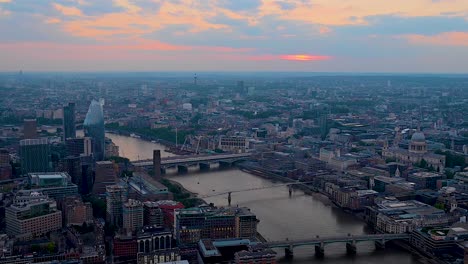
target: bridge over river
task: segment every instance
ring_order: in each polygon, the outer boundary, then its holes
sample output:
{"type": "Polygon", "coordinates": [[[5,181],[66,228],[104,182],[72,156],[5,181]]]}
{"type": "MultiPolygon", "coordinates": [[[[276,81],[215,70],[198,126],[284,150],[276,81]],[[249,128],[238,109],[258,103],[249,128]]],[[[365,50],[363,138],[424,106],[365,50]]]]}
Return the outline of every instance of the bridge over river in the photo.
{"type": "Polygon", "coordinates": [[[349,254],[356,254],[356,244],[360,242],[366,242],[370,241],[375,243],[377,249],[384,249],[386,242],[394,240],[409,240],[409,234],[377,234],[359,235],[355,235],[347,234],[349,235],[333,236],[322,236],[324,237],[317,236],[311,239],[295,240],[273,241],[264,243],[270,248],[284,248],[287,257],[293,257],[293,250],[295,247],[310,246],[315,246],[315,254],[318,256],[324,256],[325,249],[325,245],[335,243],[346,243],[346,249],[349,254]]]}
{"type": "Polygon", "coordinates": [[[199,165],[201,170],[208,169],[210,168],[210,164],[214,163],[218,163],[222,166],[231,166],[234,162],[245,160],[251,156],[251,153],[229,154],[201,155],[191,155],[177,156],[162,158],[159,150],[155,150],[153,154],[153,160],[146,160],[132,161],[131,163],[136,167],[147,169],[153,169],[157,175],[159,173],[164,174],[168,168],[177,167],[180,172],[187,172],[189,166],[199,165]]]}

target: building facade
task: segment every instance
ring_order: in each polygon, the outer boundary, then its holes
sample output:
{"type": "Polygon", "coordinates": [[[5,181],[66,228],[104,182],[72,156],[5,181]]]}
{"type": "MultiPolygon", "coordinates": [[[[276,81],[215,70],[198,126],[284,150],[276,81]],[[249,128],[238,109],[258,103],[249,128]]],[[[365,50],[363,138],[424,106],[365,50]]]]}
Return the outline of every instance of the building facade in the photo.
{"type": "Polygon", "coordinates": [[[34,139],[38,138],[37,127],[37,120],[35,119],[26,119],[24,120],[23,131],[23,139],[34,139]]]}
{"type": "Polygon", "coordinates": [[[6,208],[5,214],[6,224],[6,233],[11,236],[18,236],[20,235],[28,237],[39,237],[49,232],[58,230],[62,228],[62,215],[61,211],[57,210],[56,202],[51,199],[44,198],[39,193],[33,192],[30,193],[31,199],[26,203],[15,203],[6,208]],[[33,199],[36,195],[37,199],[33,199]]]}
{"type": "Polygon", "coordinates": [[[143,214],[144,216],[143,210],[143,206],[141,202],[137,200],[129,199],[125,204],[124,202],[122,212],[123,216],[123,230],[128,234],[133,233],[142,228],[143,226],[144,221],[143,214]]]}
{"type": "Polygon", "coordinates": [[[105,155],[105,133],[104,118],[103,107],[102,103],[97,101],[93,100],[90,105],[83,124],[84,128],[84,132],[86,137],[91,137],[93,141],[93,156],[95,160],[100,161],[104,159],[105,155]]]}
{"type": "Polygon", "coordinates": [[[112,185],[116,184],[117,180],[117,170],[116,166],[113,162],[109,161],[98,161],[97,163],[96,161],[95,172],[95,176],[93,188],[92,193],[96,195],[104,195],[106,191],[106,186],[108,185],[112,185]]]}
{"type": "Polygon", "coordinates": [[[256,236],[257,220],[256,216],[247,208],[223,208],[208,207],[204,208],[193,208],[176,210],[175,217],[175,230],[174,230],[177,241],[182,244],[190,244],[197,243],[201,239],[207,238],[214,239],[243,238],[253,238],[256,236]]]}
{"type": "Polygon", "coordinates": [[[151,226],[162,227],[164,222],[164,218],[163,211],[159,207],[158,203],[149,201],[147,201],[143,203],[144,211],[144,225],[147,226],[151,226]]]}
{"type": "Polygon", "coordinates": [[[106,187],[106,217],[108,222],[115,226],[122,227],[123,215],[123,205],[127,200],[127,194],[125,188],[121,186],[117,185],[110,185],[106,187]]]}
{"type": "Polygon", "coordinates": [[[246,137],[240,137],[242,136],[234,137],[226,137],[226,136],[220,138],[218,148],[224,151],[238,153],[245,153],[248,147],[248,142],[246,137]]]}
{"type": "Polygon", "coordinates": [[[67,154],[70,156],[74,156],[74,157],[83,155],[84,156],[91,156],[92,154],[92,138],[88,137],[83,137],[79,138],[67,138],[65,142],[66,146],[67,154]]]}
{"type": "Polygon", "coordinates": [[[63,139],[64,141],[69,138],[74,138],[76,137],[75,116],[75,103],[69,103],[67,106],[63,107],[63,139]]]}
{"type": "Polygon", "coordinates": [[[34,172],[47,172],[51,170],[51,155],[50,146],[47,138],[42,138],[38,139],[25,139],[20,141],[20,149],[21,167],[23,174],[34,172]]]}

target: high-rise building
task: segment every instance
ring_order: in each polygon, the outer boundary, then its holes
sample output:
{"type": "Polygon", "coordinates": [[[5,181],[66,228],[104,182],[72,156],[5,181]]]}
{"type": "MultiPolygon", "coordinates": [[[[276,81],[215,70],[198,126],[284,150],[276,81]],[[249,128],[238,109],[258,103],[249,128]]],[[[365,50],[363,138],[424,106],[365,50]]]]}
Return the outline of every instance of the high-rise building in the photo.
{"type": "Polygon", "coordinates": [[[141,202],[137,200],[131,199],[129,199],[123,206],[123,228],[124,232],[129,233],[133,233],[142,228],[143,226],[144,221],[143,214],[144,216],[143,210],[143,206],[141,202]]]}
{"type": "Polygon", "coordinates": [[[50,171],[51,167],[51,159],[50,146],[47,138],[41,138],[39,139],[25,139],[20,141],[20,150],[21,166],[23,174],[34,172],[46,172],[50,171]]]}
{"type": "Polygon", "coordinates": [[[72,156],[67,156],[63,161],[63,167],[68,174],[70,175],[72,183],[76,184],[78,187],[80,193],[82,193],[83,187],[83,178],[81,158],[80,157],[72,156]]]}
{"type": "Polygon", "coordinates": [[[69,103],[68,105],[63,108],[63,139],[64,141],[69,138],[74,138],[76,137],[75,116],[75,103],[69,103]]]}
{"type": "Polygon", "coordinates": [[[0,165],[9,165],[10,163],[10,154],[8,150],[6,149],[0,149],[0,165]]]}
{"type": "Polygon", "coordinates": [[[95,178],[92,193],[96,195],[104,195],[106,191],[106,186],[108,185],[112,185],[116,184],[117,180],[116,166],[113,162],[109,161],[98,161],[97,163],[96,161],[95,172],[95,178]]]}
{"type": "Polygon", "coordinates": [[[147,226],[151,226],[162,227],[163,225],[163,213],[158,203],[149,201],[147,201],[143,203],[144,211],[144,225],[147,226]]]}
{"type": "Polygon", "coordinates": [[[103,107],[102,103],[97,101],[93,100],[90,105],[84,121],[84,130],[85,136],[93,138],[93,155],[96,161],[100,161],[104,159],[105,153],[105,131],[104,120],[103,107]]]}
{"type": "Polygon", "coordinates": [[[6,180],[11,178],[12,176],[12,167],[10,164],[10,155],[8,150],[6,149],[0,149],[0,180],[6,180]]]}
{"type": "Polygon", "coordinates": [[[37,129],[37,123],[36,119],[24,119],[23,130],[23,138],[26,139],[34,139],[38,138],[37,129]]]}
{"type": "Polygon", "coordinates": [[[38,237],[52,231],[58,230],[62,228],[62,216],[61,211],[57,210],[56,202],[52,199],[46,198],[38,192],[31,192],[29,195],[31,196],[28,202],[15,203],[5,209],[6,229],[6,233],[11,236],[15,236],[20,235],[32,237],[38,237]]]}
{"type": "Polygon", "coordinates": [[[123,219],[123,205],[127,200],[127,195],[126,190],[124,187],[117,185],[107,185],[106,188],[106,217],[108,222],[115,226],[121,227],[123,219]]]}
{"type": "Polygon", "coordinates": [[[81,138],[69,138],[65,141],[67,153],[70,156],[91,156],[92,154],[92,138],[88,137],[83,137],[81,138]]]}

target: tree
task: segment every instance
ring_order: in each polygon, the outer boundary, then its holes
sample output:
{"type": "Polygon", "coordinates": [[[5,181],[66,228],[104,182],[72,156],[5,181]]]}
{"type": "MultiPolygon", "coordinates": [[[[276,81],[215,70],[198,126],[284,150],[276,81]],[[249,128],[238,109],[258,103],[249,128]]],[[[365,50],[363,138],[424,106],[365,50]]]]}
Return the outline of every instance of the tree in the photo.
{"type": "Polygon", "coordinates": [[[421,160],[418,166],[421,168],[427,168],[428,164],[426,160],[425,162],[425,159],[421,159],[421,160]]]}
{"type": "Polygon", "coordinates": [[[46,251],[50,252],[48,253],[54,253],[55,251],[55,247],[56,249],[55,243],[51,242],[47,244],[46,247],[46,251]]]}

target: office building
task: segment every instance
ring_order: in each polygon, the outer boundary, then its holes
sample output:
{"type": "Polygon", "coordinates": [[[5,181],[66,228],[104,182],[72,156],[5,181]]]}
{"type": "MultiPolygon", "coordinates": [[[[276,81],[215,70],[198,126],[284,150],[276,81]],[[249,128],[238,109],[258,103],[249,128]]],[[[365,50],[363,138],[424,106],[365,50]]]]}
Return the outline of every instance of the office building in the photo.
{"type": "Polygon", "coordinates": [[[155,202],[162,211],[163,215],[163,226],[167,228],[173,229],[174,227],[174,220],[175,210],[184,208],[184,206],[182,203],[171,200],[161,200],[155,202]]]}
{"type": "Polygon", "coordinates": [[[104,195],[106,191],[106,186],[108,185],[112,185],[116,184],[117,180],[117,170],[116,166],[113,162],[109,161],[98,161],[97,163],[96,161],[95,172],[95,178],[92,193],[96,195],[104,195]]]}
{"type": "Polygon", "coordinates": [[[68,156],[62,161],[64,170],[67,172],[71,179],[72,183],[76,184],[78,187],[80,193],[82,192],[83,186],[82,188],[83,182],[82,175],[82,169],[81,158],[79,157],[68,156]]]}
{"type": "Polygon", "coordinates": [[[163,225],[163,221],[164,217],[163,212],[159,207],[158,203],[149,201],[147,201],[143,203],[144,211],[144,225],[147,226],[151,226],[162,227],[163,225]]]}
{"type": "Polygon", "coordinates": [[[437,188],[437,181],[442,179],[445,178],[441,175],[443,174],[428,172],[417,172],[409,175],[408,176],[408,181],[414,183],[415,183],[415,188],[416,190],[423,189],[429,189],[436,190],[437,188]]]}
{"type": "Polygon", "coordinates": [[[257,217],[247,208],[243,207],[229,208],[203,207],[199,208],[180,209],[175,211],[175,235],[180,244],[191,244],[196,243],[201,239],[207,238],[214,239],[245,238],[253,238],[256,236],[257,226],[257,217]]]}
{"type": "Polygon", "coordinates": [[[67,138],[65,142],[67,153],[70,156],[91,156],[92,154],[92,138],[88,137],[83,137],[81,138],[67,138]]]}
{"type": "Polygon", "coordinates": [[[20,141],[20,150],[21,166],[23,174],[34,172],[47,172],[51,170],[51,155],[50,146],[47,138],[42,138],[38,139],[25,139],[20,141]]]}
{"type": "Polygon", "coordinates": [[[93,100],[90,105],[84,121],[84,132],[86,137],[91,137],[93,140],[93,146],[92,148],[93,152],[93,156],[95,160],[100,161],[104,159],[105,155],[105,133],[104,120],[103,107],[102,103],[97,101],[93,100]]]}
{"type": "Polygon", "coordinates": [[[133,233],[142,228],[143,226],[144,221],[143,214],[144,216],[143,210],[143,206],[141,202],[137,200],[129,199],[128,201],[123,204],[123,230],[128,234],[133,233]]]}
{"type": "Polygon", "coordinates": [[[15,203],[6,208],[5,214],[6,224],[6,233],[11,236],[37,237],[44,235],[49,232],[58,230],[62,228],[62,216],[61,211],[57,210],[56,202],[49,198],[44,198],[44,196],[37,192],[30,192],[28,202],[20,203],[15,203]]]}
{"type": "Polygon", "coordinates": [[[119,234],[113,239],[113,247],[112,247],[114,259],[114,263],[135,263],[138,251],[138,247],[137,242],[135,236],[126,236],[119,234]]]}
{"type": "Polygon", "coordinates": [[[8,150],[6,149],[0,149],[0,166],[3,165],[10,165],[10,154],[8,150]]]}
{"type": "Polygon", "coordinates": [[[0,180],[6,180],[11,178],[12,176],[12,167],[10,164],[10,154],[8,150],[6,149],[0,149],[0,180]]]}
{"type": "Polygon", "coordinates": [[[52,172],[50,173],[29,173],[28,176],[29,183],[32,191],[39,192],[43,193],[56,200],[62,199],[68,196],[74,196],[78,194],[78,186],[72,183],[70,177],[67,173],[63,172],[52,172]]]}
{"type": "Polygon", "coordinates": [[[127,200],[127,195],[126,190],[123,186],[117,185],[107,185],[106,188],[106,217],[108,222],[115,226],[121,227],[123,219],[123,205],[127,200]]]}
{"type": "Polygon", "coordinates": [[[423,252],[429,255],[436,256],[441,256],[444,254],[449,254],[455,251],[457,247],[457,243],[460,243],[468,240],[468,227],[466,223],[458,223],[451,227],[447,227],[425,228],[419,228],[415,230],[411,233],[410,240],[411,245],[412,245],[423,252]]]}
{"type": "Polygon", "coordinates": [[[248,147],[248,142],[246,138],[241,136],[231,137],[224,136],[220,138],[218,148],[224,151],[238,153],[245,153],[248,147]]]}
{"type": "Polygon", "coordinates": [[[84,224],[82,223],[92,224],[93,220],[93,215],[92,206],[90,202],[84,203],[81,198],[75,197],[68,197],[64,199],[62,209],[65,225],[69,226],[72,225],[80,226],[84,224]]]}
{"type": "Polygon", "coordinates": [[[75,103],[69,103],[67,106],[63,107],[63,139],[64,141],[69,138],[74,138],[76,137],[75,116],[75,103]]]}
{"type": "Polygon", "coordinates": [[[37,123],[36,119],[24,119],[23,130],[23,139],[34,139],[38,138],[37,127],[37,123]]]}
{"type": "Polygon", "coordinates": [[[387,198],[378,202],[377,201],[375,206],[366,208],[366,218],[370,224],[374,226],[377,231],[396,234],[412,232],[414,230],[420,227],[429,227],[444,226],[459,220],[441,210],[415,200],[400,201],[395,199],[387,198]]]}

